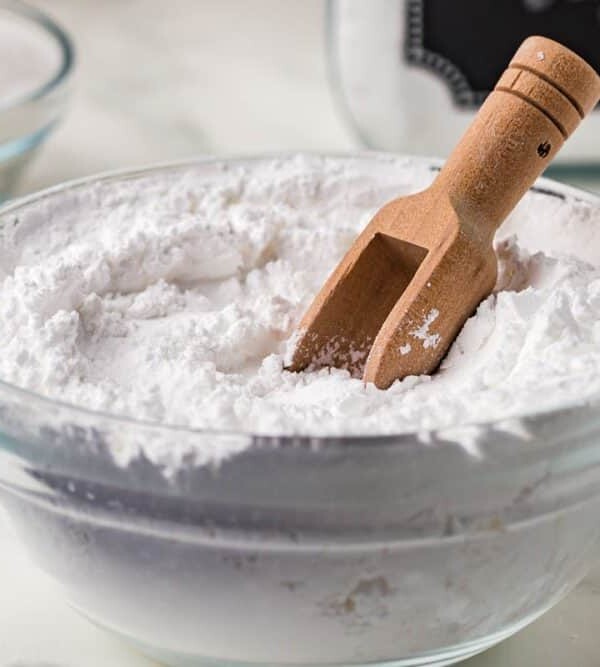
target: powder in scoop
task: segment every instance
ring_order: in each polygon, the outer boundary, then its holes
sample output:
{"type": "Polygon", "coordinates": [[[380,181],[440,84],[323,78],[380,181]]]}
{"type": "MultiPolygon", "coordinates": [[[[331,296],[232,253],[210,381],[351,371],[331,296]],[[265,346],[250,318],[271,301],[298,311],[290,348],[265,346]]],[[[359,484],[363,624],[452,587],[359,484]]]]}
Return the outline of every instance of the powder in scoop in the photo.
{"type": "MultiPolygon", "coordinates": [[[[174,171],[168,176],[148,175],[123,182],[89,185],[32,206],[15,226],[9,216],[0,232],[0,379],[84,407],[163,423],[270,434],[386,434],[466,424],[544,410],[598,393],[600,382],[600,212],[593,204],[530,193],[501,229],[496,243],[500,269],[497,288],[467,323],[436,376],[409,377],[383,392],[335,368],[296,374],[284,371],[284,361],[296,324],[320,286],[376,209],[389,199],[427,187],[435,174],[424,164],[396,158],[322,158],[303,156],[226,165],[204,165],[174,171]]],[[[415,334],[415,344],[435,344],[435,316],[424,312],[424,325],[415,334]]]]}

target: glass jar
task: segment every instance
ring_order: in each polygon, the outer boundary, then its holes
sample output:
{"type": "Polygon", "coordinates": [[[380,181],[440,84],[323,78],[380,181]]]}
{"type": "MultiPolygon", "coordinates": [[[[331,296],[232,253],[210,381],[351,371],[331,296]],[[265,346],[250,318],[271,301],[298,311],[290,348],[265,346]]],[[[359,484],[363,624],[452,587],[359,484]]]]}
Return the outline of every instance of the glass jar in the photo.
{"type": "MultiPolygon", "coordinates": [[[[365,145],[370,148],[431,156],[447,156],[471,121],[481,103],[492,88],[522,40],[532,34],[540,34],[563,42],[600,70],[600,0],[416,0],[328,0],[328,33],[331,79],[348,118],[365,145]]],[[[552,175],[578,182],[593,180],[600,183],[600,112],[595,111],[563,147],[552,169],[552,175]]]]}

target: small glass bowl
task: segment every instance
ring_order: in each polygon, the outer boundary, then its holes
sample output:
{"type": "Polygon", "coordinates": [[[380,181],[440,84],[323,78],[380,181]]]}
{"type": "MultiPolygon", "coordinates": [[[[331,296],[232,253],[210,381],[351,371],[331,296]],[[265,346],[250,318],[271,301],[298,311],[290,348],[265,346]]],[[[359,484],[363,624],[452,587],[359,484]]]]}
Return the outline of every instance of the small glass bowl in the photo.
{"type": "MultiPolygon", "coordinates": [[[[74,51],[70,38],[52,19],[36,9],[17,0],[0,0],[0,25],[8,35],[12,28],[16,35],[9,67],[18,62],[26,64],[33,44],[49,53],[55,51],[56,66],[46,67],[32,79],[32,85],[21,85],[17,94],[11,95],[0,89],[0,202],[8,198],[13,194],[24,169],[39,147],[55,127],[65,110],[69,92],[69,82],[74,60],[74,51]],[[22,36],[23,54],[17,58],[21,46],[18,40],[22,36]]],[[[19,86],[18,77],[10,83],[19,86]]]]}
{"type": "MultiPolygon", "coordinates": [[[[108,628],[166,664],[178,667],[276,665],[372,665],[441,667],[476,654],[516,632],[550,608],[583,578],[596,558],[600,532],[600,420],[597,402],[567,405],[553,411],[453,429],[382,437],[269,437],[248,433],[189,429],[139,421],[82,409],[0,382],[0,498],[37,563],[58,582],[70,603],[99,625],[108,628]],[[224,447],[232,454],[218,465],[207,464],[207,453],[224,447]],[[466,438],[477,442],[478,457],[459,444],[466,438]],[[156,452],[176,458],[179,465],[166,467],[156,452]]],[[[211,181],[226,168],[252,168],[252,159],[180,164],[92,178],[58,187],[6,205],[0,212],[0,238],[39,239],[54,221],[62,222],[86,190],[93,207],[111,200],[134,207],[141,188],[162,197],[171,183],[190,178],[200,184],[211,181]]],[[[564,213],[586,226],[600,221],[600,198],[542,178],[522,202],[527,211],[545,205],[538,233],[546,233],[564,213]]],[[[329,158],[342,164],[358,160],[369,171],[385,170],[389,156],[361,155],[329,158]]],[[[402,184],[416,168],[433,178],[439,162],[406,159],[406,173],[394,171],[402,184]]]]}

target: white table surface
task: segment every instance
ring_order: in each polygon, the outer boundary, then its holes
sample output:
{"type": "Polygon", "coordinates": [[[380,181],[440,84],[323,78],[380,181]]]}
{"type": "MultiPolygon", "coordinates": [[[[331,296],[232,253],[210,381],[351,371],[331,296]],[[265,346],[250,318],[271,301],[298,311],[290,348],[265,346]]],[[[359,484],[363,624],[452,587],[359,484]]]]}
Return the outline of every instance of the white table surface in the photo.
{"type": "MultiPolygon", "coordinates": [[[[327,83],[323,34],[323,1],[317,0],[172,0],[168,3],[160,0],[40,0],[34,3],[50,12],[72,32],[80,49],[74,101],[69,115],[29,171],[21,187],[22,193],[94,172],[209,153],[232,154],[298,149],[335,151],[358,147],[334,106],[327,83]]],[[[0,667],[149,667],[155,665],[83,619],[70,609],[49,579],[33,565],[16,540],[5,516],[0,512],[0,667]]],[[[598,667],[600,663],[600,565],[563,602],[536,623],[494,649],[463,664],[473,667],[598,667]]]]}
{"type": "Polygon", "coordinates": [[[72,33],[78,48],[75,94],[70,113],[29,172],[22,189],[26,191],[94,172],[208,154],[235,154],[293,150],[340,151],[357,147],[334,105],[328,84],[325,52],[323,0],[138,0],[34,0],[34,4],[50,13],[72,33]]]}

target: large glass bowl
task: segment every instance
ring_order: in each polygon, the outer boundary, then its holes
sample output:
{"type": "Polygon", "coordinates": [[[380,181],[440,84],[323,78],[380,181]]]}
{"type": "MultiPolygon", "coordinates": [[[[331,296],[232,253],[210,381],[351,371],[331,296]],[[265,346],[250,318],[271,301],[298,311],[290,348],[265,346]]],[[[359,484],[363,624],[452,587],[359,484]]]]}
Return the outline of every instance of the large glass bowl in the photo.
{"type": "MultiPolygon", "coordinates": [[[[445,665],[475,654],[514,633],[551,607],[584,576],[595,556],[600,530],[600,416],[593,401],[504,421],[426,433],[405,433],[398,436],[339,438],[257,436],[247,433],[199,431],[140,422],[65,405],[0,382],[0,499],[38,564],[57,581],[70,603],[95,622],[125,637],[147,653],[173,665],[445,665]],[[206,464],[207,453],[224,443],[233,454],[217,466],[206,464]],[[167,465],[152,456],[152,451],[176,451],[179,465],[167,465]],[[122,452],[138,445],[141,452],[126,462],[122,452]]],[[[168,181],[189,170],[201,183],[223,165],[208,161],[100,177],[61,186],[10,204],[0,210],[0,231],[18,225],[22,240],[38,234],[70,208],[62,203],[91,187],[99,200],[126,179],[155,185],[157,176],[168,181]]],[[[600,221],[599,199],[551,181],[542,181],[527,196],[526,205],[534,208],[547,198],[573,209],[573,220],[600,221]]],[[[383,158],[361,155],[338,159],[369,161],[383,158]]],[[[434,172],[438,164],[421,160],[416,163],[434,172]]],[[[230,160],[228,165],[251,164],[251,160],[230,160]]],[[[539,223],[549,230],[553,221],[547,217],[539,223]]]]}
{"type": "Polygon", "coordinates": [[[7,96],[5,90],[0,89],[0,203],[13,194],[24,169],[40,146],[56,126],[65,111],[70,91],[69,83],[74,61],[74,50],[70,38],[59,25],[46,15],[33,7],[19,0],[0,0],[0,27],[4,36],[12,33],[9,61],[0,63],[0,68],[18,67],[22,77],[32,77],[30,86],[15,73],[6,75],[13,77],[12,84],[20,92],[7,96]],[[32,71],[35,66],[31,61],[34,47],[47,53],[53,63],[39,61],[40,72],[32,71]]]}

